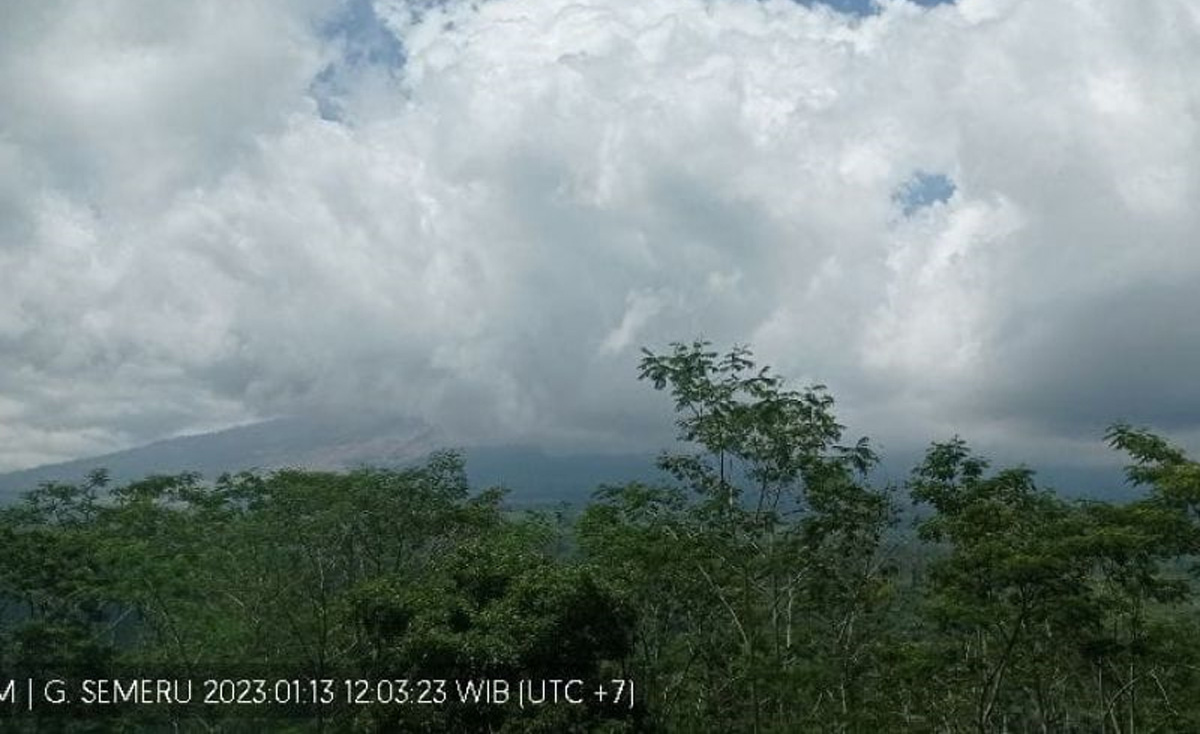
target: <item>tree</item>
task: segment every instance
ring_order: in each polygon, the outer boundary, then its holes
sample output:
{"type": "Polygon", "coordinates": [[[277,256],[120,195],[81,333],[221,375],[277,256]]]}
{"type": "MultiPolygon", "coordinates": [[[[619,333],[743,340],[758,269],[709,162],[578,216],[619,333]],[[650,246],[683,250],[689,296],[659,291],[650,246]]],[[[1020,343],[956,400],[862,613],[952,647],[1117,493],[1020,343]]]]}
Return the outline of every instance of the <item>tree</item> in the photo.
{"type": "MultiPolygon", "coordinates": [[[[922,689],[910,686],[927,720],[948,729],[1053,731],[1080,728],[1091,731],[1188,730],[1193,719],[1178,708],[1183,682],[1193,680],[1185,660],[1194,655],[1194,623],[1177,611],[1189,599],[1192,587],[1170,569],[1171,562],[1188,551],[1192,529],[1182,511],[1191,506],[1177,493],[1168,497],[1158,491],[1145,499],[1119,506],[1097,501],[1068,502],[1035,485],[1033,472],[1023,467],[987,474],[988,464],[957,438],[931,447],[909,483],[912,497],[935,511],[919,523],[919,536],[944,551],[931,565],[922,615],[933,626],[919,635],[910,678],[932,682],[922,689]]],[[[1166,484],[1177,491],[1185,484],[1172,481],[1188,474],[1183,456],[1152,435],[1114,427],[1113,444],[1130,447],[1137,461],[1130,476],[1173,480],[1166,484]]]]}
{"type": "Polygon", "coordinates": [[[849,726],[864,710],[859,700],[867,695],[871,618],[887,595],[887,566],[880,554],[880,540],[893,515],[886,496],[865,486],[862,478],[877,459],[864,438],[851,446],[840,445],[843,430],[832,414],[833,401],[820,385],[793,391],[767,368],[757,368],[748,349],[737,347],[720,356],[705,342],[674,344],[667,355],[645,351],[638,375],[674,398],[680,439],[697,447],[693,453],[663,453],[658,463],[673,482],[664,488],[634,484],[602,490],[579,524],[583,547],[645,613],[639,620],[636,665],[651,692],[659,719],[687,728],[723,721],[755,731],[793,729],[803,717],[835,718],[849,726]]]}

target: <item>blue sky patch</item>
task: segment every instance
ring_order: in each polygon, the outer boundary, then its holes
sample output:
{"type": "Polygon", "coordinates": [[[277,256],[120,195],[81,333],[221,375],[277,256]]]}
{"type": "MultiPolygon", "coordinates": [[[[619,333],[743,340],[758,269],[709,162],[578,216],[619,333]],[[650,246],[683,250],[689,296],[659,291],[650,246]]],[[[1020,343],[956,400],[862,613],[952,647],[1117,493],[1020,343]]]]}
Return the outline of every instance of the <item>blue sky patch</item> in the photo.
{"type": "Polygon", "coordinates": [[[394,67],[402,66],[405,59],[405,52],[401,43],[384,25],[376,13],[370,0],[351,0],[329,19],[322,29],[322,36],[331,39],[341,39],[346,45],[346,64],[376,64],[394,67]]]}
{"type": "MultiPolygon", "coordinates": [[[[804,4],[808,5],[815,4],[822,4],[844,13],[862,16],[871,15],[879,12],[874,0],[800,0],[804,4]]],[[[907,0],[917,5],[928,7],[945,4],[952,4],[954,0],[907,0]]]]}
{"type": "Polygon", "coordinates": [[[402,68],[407,57],[403,45],[384,25],[376,13],[370,0],[351,0],[330,17],[319,30],[322,37],[341,46],[343,53],[318,73],[310,85],[309,92],[317,104],[320,117],[329,120],[341,121],[343,117],[341,101],[356,71],[368,66],[392,70],[402,68]]]}
{"type": "Polygon", "coordinates": [[[948,201],[957,189],[953,180],[944,174],[930,173],[922,171],[917,171],[897,189],[892,198],[900,205],[905,216],[909,216],[919,210],[930,206],[934,204],[948,201]]]}

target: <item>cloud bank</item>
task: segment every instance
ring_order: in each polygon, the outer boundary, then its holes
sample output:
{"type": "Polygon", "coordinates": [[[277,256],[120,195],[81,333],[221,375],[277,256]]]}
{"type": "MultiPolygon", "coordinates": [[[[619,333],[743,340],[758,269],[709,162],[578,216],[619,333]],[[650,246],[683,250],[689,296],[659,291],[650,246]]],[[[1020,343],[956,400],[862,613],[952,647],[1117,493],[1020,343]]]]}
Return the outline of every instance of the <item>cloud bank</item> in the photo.
{"type": "Polygon", "coordinates": [[[1188,0],[1142,4],[1116,0],[967,0],[930,7],[892,0],[866,15],[773,0],[379,2],[126,2],[11,3],[0,10],[0,424],[0,468],[17,468],[119,448],[168,435],[289,414],[395,412],[423,418],[460,442],[525,440],[566,447],[616,447],[670,435],[669,405],[633,379],[639,348],[703,335],[720,344],[748,343],[783,375],[828,383],[852,428],[904,449],[957,432],[996,450],[1028,455],[1095,449],[1105,424],[1122,418],[1156,425],[1189,442],[1200,432],[1200,330],[1194,286],[1200,275],[1200,8],[1188,0]]]}

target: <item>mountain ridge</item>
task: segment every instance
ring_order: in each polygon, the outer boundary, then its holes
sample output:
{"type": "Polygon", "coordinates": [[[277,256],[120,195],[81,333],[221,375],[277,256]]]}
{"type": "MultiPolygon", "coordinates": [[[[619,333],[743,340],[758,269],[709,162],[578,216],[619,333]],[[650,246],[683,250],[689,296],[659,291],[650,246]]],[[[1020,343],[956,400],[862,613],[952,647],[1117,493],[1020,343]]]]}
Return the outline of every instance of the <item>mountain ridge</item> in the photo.
{"type": "MultiPolygon", "coordinates": [[[[500,485],[510,490],[510,501],[517,505],[584,502],[598,486],[638,480],[656,482],[664,477],[655,465],[655,454],[581,452],[565,454],[551,453],[537,446],[513,444],[457,446],[432,427],[413,420],[393,417],[327,417],[281,418],[204,433],[165,439],[121,451],[0,474],[0,505],[8,503],[45,482],[78,482],[95,469],[106,468],[113,483],[122,484],[153,474],[175,474],[192,470],[211,480],[224,473],[297,468],[315,470],[345,470],[369,466],[397,468],[420,462],[439,449],[457,449],[464,455],[468,478],[475,489],[500,485]]],[[[1049,465],[1036,467],[1039,485],[1053,487],[1066,497],[1131,499],[1139,492],[1127,484],[1117,467],[1049,465]]],[[[900,486],[922,458],[917,453],[890,455],[872,474],[872,484],[900,486]]]]}
{"type": "Polygon", "coordinates": [[[583,500],[600,484],[653,478],[655,471],[652,455],[585,453],[554,455],[534,446],[506,445],[454,446],[435,429],[413,420],[394,418],[279,418],[205,433],[163,439],[121,451],[30,468],[0,474],[0,504],[8,503],[45,482],[77,482],[96,469],[104,468],[115,485],[129,482],[153,474],[199,473],[206,479],[241,471],[271,471],[286,468],[318,470],[345,470],[369,466],[396,468],[417,463],[435,451],[448,448],[461,451],[466,459],[468,477],[474,487],[503,486],[511,490],[510,499],[520,504],[583,500]]]}

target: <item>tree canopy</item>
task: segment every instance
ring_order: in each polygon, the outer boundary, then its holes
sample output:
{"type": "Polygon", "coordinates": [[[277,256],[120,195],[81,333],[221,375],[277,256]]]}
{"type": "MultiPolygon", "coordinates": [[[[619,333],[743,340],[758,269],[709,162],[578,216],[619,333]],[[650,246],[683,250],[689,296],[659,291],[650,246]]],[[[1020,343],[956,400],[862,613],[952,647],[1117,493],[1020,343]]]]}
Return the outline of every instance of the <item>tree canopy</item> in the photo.
{"type": "Polygon", "coordinates": [[[439,452],[415,468],[328,472],[288,470],[264,474],[154,476],[115,487],[100,470],[76,484],[46,483],[0,511],[0,689],[7,680],[208,678],[298,681],[268,706],[90,706],[82,699],[30,712],[0,698],[0,725],[13,730],[245,730],[345,731],[642,732],[748,731],[1081,732],[1200,732],[1200,628],[1195,559],[1200,548],[1200,464],[1150,430],[1116,423],[1105,439],[1128,458],[1128,479],[1143,490],[1131,503],[1063,499],[1024,467],[994,468],[958,436],[932,444],[904,486],[878,487],[869,481],[878,457],[867,438],[847,439],[824,386],[792,387],[740,346],[721,353],[702,340],[643,354],[637,375],[672,402],[682,448],[659,456],[660,478],[598,488],[590,504],[557,512],[515,511],[500,490],[469,487],[461,455],[439,452]],[[462,696],[463,683],[541,684],[551,703],[517,706],[502,687],[462,696]],[[598,697],[545,688],[550,680],[614,686],[598,697]],[[344,686],[322,702],[321,680],[344,686]]]}

